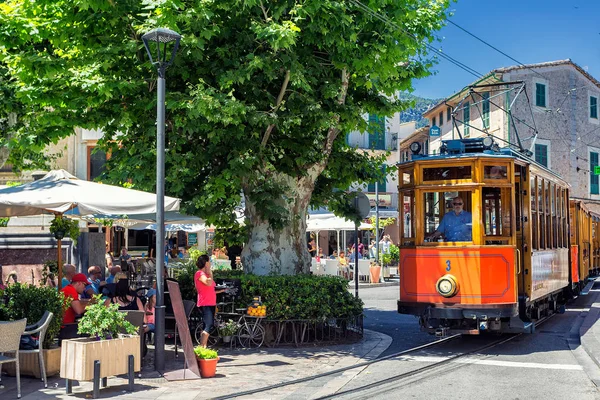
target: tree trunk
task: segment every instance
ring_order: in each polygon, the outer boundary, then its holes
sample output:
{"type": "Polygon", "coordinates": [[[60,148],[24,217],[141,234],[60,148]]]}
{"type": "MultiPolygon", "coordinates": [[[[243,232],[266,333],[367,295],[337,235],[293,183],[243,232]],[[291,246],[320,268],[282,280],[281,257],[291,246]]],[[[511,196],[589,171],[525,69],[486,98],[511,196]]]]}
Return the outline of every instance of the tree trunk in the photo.
{"type": "Polygon", "coordinates": [[[254,204],[246,198],[246,215],[251,225],[251,230],[248,242],[244,248],[241,256],[245,272],[260,275],[292,275],[309,272],[311,260],[307,245],[306,234],[306,218],[314,184],[312,177],[297,179],[287,176],[278,178],[285,180],[290,190],[286,195],[293,201],[287,202],[282,201],[279,205],[287,208],[290,216],[290,222],[280,230],[274,229],[258,212],[254,204]]]}

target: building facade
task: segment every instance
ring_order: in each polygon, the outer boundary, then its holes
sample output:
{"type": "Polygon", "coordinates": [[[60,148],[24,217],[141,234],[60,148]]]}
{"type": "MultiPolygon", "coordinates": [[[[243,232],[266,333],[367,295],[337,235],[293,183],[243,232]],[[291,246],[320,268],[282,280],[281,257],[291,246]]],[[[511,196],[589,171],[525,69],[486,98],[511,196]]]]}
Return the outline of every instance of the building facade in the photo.
{"type": "Polygon", "coordinates": [[[594,167],[600,165],[600,123],[599,116],[600,82],[571,60],[558,61],[495,69],[485,77],[432,107],[423,116],[429,119],[431,126],[440,127],[440,137],[429,137],[429,146],[424,147],[428,154],[437,154],[443,140],[462,137],[478,137],[486,135],[493,135],[500,147],[519,146],[534,159],[560,175],[572,185],[571,196],[580,198],[600,201],[599,177],[594,174],[594,167]]]}

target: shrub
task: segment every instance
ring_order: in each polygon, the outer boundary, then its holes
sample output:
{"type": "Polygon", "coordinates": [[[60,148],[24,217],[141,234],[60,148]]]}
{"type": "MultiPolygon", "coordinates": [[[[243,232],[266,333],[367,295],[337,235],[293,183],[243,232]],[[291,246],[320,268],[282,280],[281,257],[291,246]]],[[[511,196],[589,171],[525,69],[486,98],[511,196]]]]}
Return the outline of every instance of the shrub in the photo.
{"type": "Polygon", "coordinates": [[[52,312],[54,316],[49,326],[43,345],[46,348],[51,347],[59,333],[62,322],[64,311],[64,296],[54,288],[48,287],[41,287],[25,284],[12,284],[0,292],[0,308],[0,320],[15,320],[27,318],[27,324],[33,324],[41,318],[46,310],[52,312]]]}
{"type": "Polygon", "coordinates": [[[125,313],[118,311],[119,305],[113,302],[106,307],[100,295],[97,295],[93,298],[95,302],[87,306],[86,310],[78,325],[78,333],[87,335],[101,339],[116,338],[118,334],[124,332],[128,334],[134,334],[138,333],[137,328],[129,322],[125,320],[125,313]]]}
{"type": "Polygon", "coordinates": [[[241,280],[242,294],[237,301],[236,308],[243,308],[250,304],[254,296],[261,296],[262,304],[266,306],[268,319],[277,320],[303,319],[314,320],[323,320],[331,318],[351,318],[362,314],[362,300],[355,298],[348,290],[348,282],[341,277],[304,275],[288,276],[267,276],[241,275],[236,271],[214,271],[215,278],[237,278],[241,280]]]}
{"type": "Polygon", "coordinates": [[[196,353],[197,358],[202,359],[214,359],[218,358],[218,352],[215,350],[210,349],[199,346],[198,346],[194,348],[195,355],[196,353]]]}

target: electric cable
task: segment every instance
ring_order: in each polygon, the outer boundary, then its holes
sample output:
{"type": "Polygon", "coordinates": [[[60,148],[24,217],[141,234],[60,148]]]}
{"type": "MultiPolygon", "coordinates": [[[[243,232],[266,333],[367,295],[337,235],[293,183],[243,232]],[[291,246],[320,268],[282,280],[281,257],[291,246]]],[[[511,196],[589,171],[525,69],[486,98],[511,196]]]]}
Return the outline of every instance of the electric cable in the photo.
{"type": "Polygon", "coordinates": [[[401,27],[386,16],[373,10],[369,7],[365,5],[358,0],[348,0],[361,10],[376,18],[394,28],[402,32],[411,38],[417,43],[421,43],[429,49],[434,51],[436,55],[441,57],[478,78],[482,78],[484,76],[477,71],[463,63],[444,53],[440,50],[426,42],[418,39],[415,34],[401,27]]]}

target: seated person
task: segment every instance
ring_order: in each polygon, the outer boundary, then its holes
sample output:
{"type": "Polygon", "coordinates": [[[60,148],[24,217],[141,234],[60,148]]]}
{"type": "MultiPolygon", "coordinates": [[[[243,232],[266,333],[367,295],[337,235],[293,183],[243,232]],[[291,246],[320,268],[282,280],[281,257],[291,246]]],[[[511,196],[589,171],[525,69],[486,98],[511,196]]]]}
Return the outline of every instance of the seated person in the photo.
{"type": "Polygon", "coordinates": [[[453,199],[453,211],[445,214],[441,222],[435,232],[425,238],[432,240],[444,235],[446,241],[452,242],[459,241],[472,241],[472,214],[463,210],[464,203],[461,197],[458,196],[453,199]]]}
{"type": "Polygon", "coordinates": [[[70,284],[62,288],[61,291],[65,297],[65,300],[69,299],[70,301],[69,307],[65,309],[61,329],[59,333],[59,340],[79,337],[77,324],[75,322],[77,316],[84,313],[87,302],[83,300],[80,300],[80,295],[84,292],[85,288],[88,283],[87,277],[83,273],[78,273],[73,276],[70,284]]]}
{"type": "Polygon", "coordinates": [[[349,279],[349,263],[345,256],[345,254],[342,250],[338,258],[338,265],[342,274],[342,275],[345,279],[349,279]]]}
{"type": "Polygon", "coordinates": [[[82,295],[82,299],[83,298],[91,299],[95,295],[100,293],[100,287],[102,284],[100,278],[102,274],[100,267],[96,266],[92,266],[88,268],[88,284],[85,289],[82,295]]]}
{"type": "MultiPolygon", "coordinates": [[[[120,257],[119,258],[120,264],[120,269],[125,272],[129,271],[129,266],[132,265],[132,260],[131,255],[128,254],[128,252],[127,248],[122,248],[120,257]]],[[[112,275],[112,270],[111,273],[112,275]]]]}
{"type": "Polygon", "coordinates": [[[69,285],[71,282],[72,277],[76,274],[76,269],[75,265],[71,264],[64,264],[63,269],[63,275],[61,287],[65,287],[69,285]]]}
{"type": "Polygon", "coordinates": [[[114,266],[111,268],[110,275],[106,280],[107,285],[108,284],[117,282],[115,278],[116,275],[121,272],[121,267],[119,266],[114,266]]]}
{"type": "Polygon", "coordinates": [[[334,260],[338,258],[338,255],[336,250],[335,249],[329,257],[329,259],[330,259],[334,260]]]}
{"type": "Polygon", "coordinates": [[[146,313],[146,321],[147,327],[146,332],[155,332],[155,320],[154,311],[156,294],[154,289],[150,289],[147,293],[148,300],[145,307],[146,313]]]}

